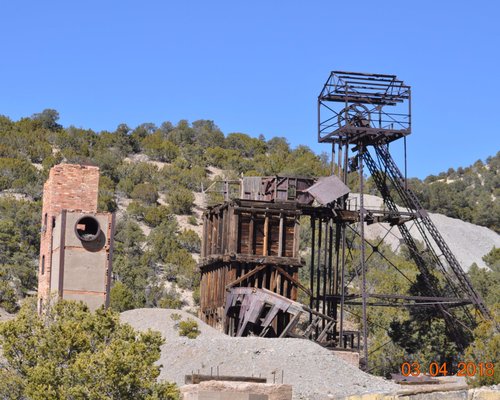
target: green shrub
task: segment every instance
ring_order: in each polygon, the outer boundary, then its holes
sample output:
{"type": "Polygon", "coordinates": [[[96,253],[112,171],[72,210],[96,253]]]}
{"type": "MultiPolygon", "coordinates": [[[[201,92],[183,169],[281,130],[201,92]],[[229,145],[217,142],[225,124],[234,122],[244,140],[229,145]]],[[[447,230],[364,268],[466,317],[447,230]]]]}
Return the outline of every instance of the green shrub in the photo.
{"type": "Polygon", "coordinates": [[[206,187],[209,182],[206,176],[206,172],[204,167],[193,165],[183,158],[178,158],[173,165],[168,166],[162,169],[159,182],[161,190],[176,190],[180,186],[194,191],[201,192],[202,186],[206,187]]]}
{"type": "Polygon", "coordinates": [[[181,248],[171,252],[167,255],[166,260],[165,273],[174,279],[181,288],[187,288],[192,289],[198,276],[198,272],[196,269],[196,264],[190,253],[185,249],[181,248]]]}
{"type": "Polygon", "coordinates": [[[9,158],[0,158],[0,190],[11,189],[11,188],[26,194],[32,194],[30,187],[37,185],[38,181],[38,173],[35,167],[28,161],[23,159],[9,158]]]}
{"type": "Polygon", "coordinates": [[[0,307],[7,311],[7,312],[12,313],[16,312],[18,309],[17,297],[15,291],[7,281],[0,280],[0,307]]]}
{"type": "Polygon", "coordinates": [[[168,140],[164,140],[161,135],[160,131],[146,137],[142,140],[141,145],[144,149],[145,153],[152,159],[164,162],[171,162],[177,158],[179,154],[179,149],[177,145],[172,142],[168,140]]]}
{"type": "Polygon", "coordinates": [[[130,196],[136,184],[148,182],[152,184],[157,184],[158,167],[146,162],[123,162],[117,169],[117,177],[119,181],[117,185],[117,189],[128,196],[130,196]]]}
{"type": "Polygon", "coordinates": [[[193,296],[193,300],[195,304],[195,305],[199,306],[200,304],[200,288],[198,285],[196,288],[195,286],[192,296],[193,296]]]}
{"type": "Polygon", "coordinates": [[[174,289],[165,292],[158,302],[158,307],[162,308],[171,309],[181,309],[183,302],[181,298],[179,293],[174,289]]]}
{"type": "Polygon", "coordinates": [[[170,316],[170,318],[174,321],[178,321],[182,319],[180,318],[182,318],[180,314],[176,313],[172,313],[170,316]]]}
{"type": "Polygon", "coordinates": [[[135,201],[131,201],[127,207],[127,213],[137,219],[137,220],[142,221],[146,212],[148,208],[149,207],[145,207],[142,203],[135,201]]]}
{"type": "Polygon", "coordinates": [[[130,197],[135,185],[134,181],[131,178],[127,177],[123,177],[118,183],[116,189],[121,193],[129,197],[130,197]]]}
{"type": "Polygon", "coordinates": [[[104,175],[100,177],[99,182],[98,205],[98,210],[101,212],[112,212],[116,211],[118,207],[114,197],[115,183],[108,177],[104,175]]]}
{"type": "Polygon", "coordinates": [[[474,342],[467,348],[464,361],[474,362],[476,366],[480,363],[491,363],[494,365],[492,369],[486,370],[484,374],[479,374],[467,378],[468,383],[475,387],[500,384],[500,370],[497,365],[500,358],[500,334],[497,327],[500,323],[500,304],[498,304],[492,309],[494,320],[486,320],[480,323],[474,331],[474,342]],[[491,370],[491,376],[489,376],[491,370]]]}
{"type": "Polygon", "coordinates": [[[195,339],[199,336],[201,332],[199,330],[198,323],[192,319],[188,319],[188,320],[179,322],[179,336],[185,336],[189,338],[190,339],[195,339]]]}
{"type": "Polygon", "coordinates": [[[189,224],[194,226],[198,226],[198,222],[197,218],[193,215],[190,215],[187,220],[189,224]]]}
{"type": "Polygon", "coordinates": [[[121,312],[135,308],[135,304],[134,295],[132,291],[126,286],[120,282],[115,282],[110,292],[110,307],[116,311],[121,312]]]}
{"type": "Polygon", "coordinates": [[[158,199],[158,194],[157,190],[155,186],[149,183],[142,183],[136,185],[132,191],[131,198],[138,200],[150,205],[155,203],[158,199]]]}
{"type": "Polygon", "coordinates": [[[61,300],[47,309],[42,317],[37,314],[36,298],[23,303],[21,310],[15,319],[0,324],[0,342],[5,360],[0,377],[0,399],[125,399],[148,400],[154,399],[177,400],[179,395],[175,385],[156,382],[160,372],[160,366],[156,365],[161,353],[160,347],[164,342],[159,332],[137,332],[129,325],[120,323],[119,314],[110,310],[99,309],[91,313],[84,304],[61,300]],[[15,382],[16,392],[12,393],[13,382],[15,382]]]}
{"type": "Polygon", "coordinates": [[[201,241],[197,233],[190,229],[188,230],[184,229],[178,236],[179,243],[181,247],[192,253],[199,253],[201,248],[201,241]]]}
{"type": "Polygon", "coordinates": [[[61,154],[59,152],[54,155],[51,154],[44,158],[42,162],[42,167],[43,165],[44,171],[48,172],[52,167],[62,162],[63,158],[61,154]]]}
{"type": "Polygon", "coordinates": [[[155,227],[160,225],[162,221],[166,220],[170,215],[170,211],[169,207],[162,205],[157,206],[153,206],[145,208],[144,217],[144,222],[150,226],[155,227]]]}
{"type": "Polygon", "coordinates": [[[173,213],[180,215],[191,214],[193,205],[195,199],[193,193],[189,190],[181,187],[177,189],[170,191],[167,195],[167,201],[173,213]]]}

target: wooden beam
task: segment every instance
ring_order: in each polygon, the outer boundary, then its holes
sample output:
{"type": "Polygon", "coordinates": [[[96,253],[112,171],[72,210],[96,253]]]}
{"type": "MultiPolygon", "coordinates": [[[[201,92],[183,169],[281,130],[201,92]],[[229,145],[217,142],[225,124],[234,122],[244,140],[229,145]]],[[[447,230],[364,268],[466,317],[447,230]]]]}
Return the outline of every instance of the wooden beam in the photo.
{"type": "Polygon", "coordinates": [[[264,224],[264,228],[263,247],[263,255],[266,256],[268,255],[268,251],[269,233],[269,217],[267,214],[265,217],[264,224]]]}
{"type": "Polygon", "coordinates": [[[300,221],[298,217],[295,217],[294,224],[294,231],[293,244],[292,257],[299,257],[299,253],[300,235],[300,221]]]}
{"type": "Polygon", "coordinates": [[[333,327],[335,323],[335,321],[329,321],[319,335],[317,339],[317,342],[321,343],[324,339],[328,333],[333,327]]]}
{"type": "MultiPolygon", "coordinates": [[[[272,214],[278,214],[283,213],[287,215],[301,215],[301,211],[299,210],[276,209],[270,208],[252,208],[234,207],[234,209],[235,213],[239,214],[244,213],[259,214],[263,214],[267,213],[272,214]]],[[[272,203],[267,203],[270,204],[274,204],[272,203]]]]}
{"type": "Polygon", "coordinates": [[[246,279],[252,276],[260,271],[265,268],[266,268],[266,265],[259,265],[250,271],[246,273],[237,279],[226,285],[226,290],[240,283],[246,279]]]}
{"type": "Polygon", "coordinates": [[[242,336],[249,322],[255,323],[259,316],[265,303],[260,299],[256,298],[249,299],[250,303],[244,314],[244,317],[241,322],[237,332],[236,336],[242,336]]]}
{"type": "Polygon", "coordinates": [[[284,329],[280,335],[279,338],[283,338],[287,336],[289,333],[289,331],[291,331],[299,321],[302,312],[298,312],[290,321],[286,327],[284,329]]]}
{"type": "Polygon", "coordinates": [[[251,255],[255,255],[256,253],[254,249],[254,230],[255,220],[254,215],[251,215],[249,226],[249,230],[248,243],[249,241],[248,249],[249,247],[248,254],[251,255]]]}
{"type": "Polygon", "coordinates": [[[238,227],[235,222],[234,219],[234,210],[232,207],[228,209],[227,217],[228,217],[229,230],[228,247],[227,245],[228,252],[232,253],[236,253],[238,250],[237,235],[238,227]]]}
{"type": "Polygon", "coordinates": [[[205,214],[203,217],[203,231],[201,245],[201,250],[200,254],[202,258],[207,256],[206,250],[207,242],[207,236],[208,238],[207,229],[207,219],[205,214]]]}
{"type": "Polygon", "coordinates": [[[279,225],[278,244],[278,256],[283,256],[283,252],[284,232],[284,218],[283,214],[280,214],[279,217],[279,225]]]}
{"type": "Polygon", "coordinates": [[[240,243],[241,239],[240,234],[240,230],[241,228],[239,215],[235,214],[233,210],[232,219],[233,217],[233,224],[235,228],[234,231],[234,236],[232,240],[234,241],[234,252],[238,252],[240,248],[240,243]]]}
{"type": "Polygon", "coordinates": [[[201,382],[213,380],[222,381],[250,382],[255,383],[266,383],[268,379],[259,377],[234,376],[212,375],[205,375],[194,374],[190,375],[185,375],[185,384],[198,384],[201,382]]]}
{"type": "Polygon", "coordinates": [[[226,208],[222,212],[222,234],[221,253],[224,253],[223,254],[227,253],[227,243],[229,234],[228,233],[228,213],[226,208]]]}
{"type": "Polygon", "coordinates": [[[286,272],[282,267],[275,265],[270,265],[278,271],[286,278],[300,288],[306,293],[310,296],[312,295],[311,291],[304,286],[296,279],[286,272]]]}

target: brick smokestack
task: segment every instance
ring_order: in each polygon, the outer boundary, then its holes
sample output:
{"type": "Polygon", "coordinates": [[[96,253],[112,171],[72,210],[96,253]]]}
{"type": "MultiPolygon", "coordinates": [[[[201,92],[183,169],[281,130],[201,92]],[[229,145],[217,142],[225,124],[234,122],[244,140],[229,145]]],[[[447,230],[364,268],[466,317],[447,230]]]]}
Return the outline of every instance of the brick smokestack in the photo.
{"type": "MultiPolygon", "coordinates": [[[[49,178],[44,185],[42,215],[42,226],[40,250],[38,295],[39,299],[39,305],[58,289],[54,287],[54,268],[60,264],[64,267],[64,263],[53,259],[58,257],[57,248],[61,243],[60,238],[61,232],[57,231],[58,227],[54,230],[56,220],[64,211],[79,212],[83,215],[88,214],[97,214],[99,175],[99,168],[94,166],[88,166],[69,164],[59,164],[50,170],[49,178]],[[57,240],[53,239],[55,234],[57,240]]],[[[103,232],[108,232],[107,243],[107,251],[112,243],[112,229],[104,225],[103,232]]],[[[70,267],[71,263],[67,263],[66,269],[70,267]]],[[[63,251],[60,256],[65,256],[63,251]]]]}

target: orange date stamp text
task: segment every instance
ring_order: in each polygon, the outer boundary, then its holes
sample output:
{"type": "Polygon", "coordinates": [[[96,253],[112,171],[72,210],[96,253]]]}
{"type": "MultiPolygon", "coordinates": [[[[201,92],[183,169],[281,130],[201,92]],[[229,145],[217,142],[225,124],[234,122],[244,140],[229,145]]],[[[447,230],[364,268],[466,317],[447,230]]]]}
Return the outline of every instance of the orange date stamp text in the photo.
{"type": "MultiPolygon", "coordinates": [[[[419,362],[404,362],[401,366],[401,372],[404,377],[413,376],[418,376],[421,374],[429,375],[434,377],[439,376],[446,376],[451,374],[447,367],[446,363],[431,362],[427,368],[421,366],[419,362]]],[[[481,362],[477,363],[473,362],[459,362],[457,365],[457,376],[468,377],[472,377],[477,375],[490,377],[494,375],[494,365],[491,361],[485,363],[481,362]]]]}

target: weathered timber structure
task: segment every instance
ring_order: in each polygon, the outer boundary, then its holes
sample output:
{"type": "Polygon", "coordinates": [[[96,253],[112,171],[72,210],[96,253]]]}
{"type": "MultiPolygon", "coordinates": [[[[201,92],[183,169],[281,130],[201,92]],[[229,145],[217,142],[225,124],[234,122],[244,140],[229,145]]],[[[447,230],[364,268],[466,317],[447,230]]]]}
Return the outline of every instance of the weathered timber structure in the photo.
{"type": "MultiPolygon", "coordinates": [[[[298,218],[300,214],[295,204],[266,202],[240,199],[224,203],[209,209],[204,215],[201,270],[200,303],[202,318],[212,326],[223,328],[227,333],[230,328],[228,324],[224,325],[226,299],[229,288],[239,286],[268,289],[292,300],[297,300],[297,289],[299,285],[298,270],[302,265],[298,250],[299,231],[300,227],[298,218]]],[[[284,323],[282,320],[278,325],[277,330],[284,323]]]]}
{"type": "Polygon", "coordinates": [[[314,199],[308,191],[309,187],[314,184],[315,179],[304,177],[276,176],[268,176],[264,177],[256,176],[244,177],[240,180],[235,180],[217,181],[207,188],[207,192],[216,192],[222,195],[224,201],[228,201],[232,199],[254,200],[272,202],[288,202],[302,204],[312,204],[314,199]]]}

